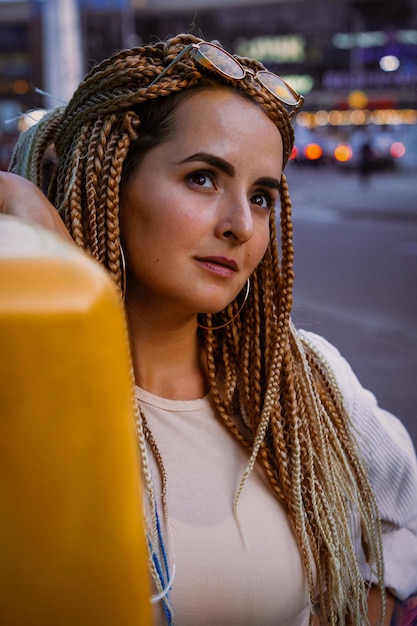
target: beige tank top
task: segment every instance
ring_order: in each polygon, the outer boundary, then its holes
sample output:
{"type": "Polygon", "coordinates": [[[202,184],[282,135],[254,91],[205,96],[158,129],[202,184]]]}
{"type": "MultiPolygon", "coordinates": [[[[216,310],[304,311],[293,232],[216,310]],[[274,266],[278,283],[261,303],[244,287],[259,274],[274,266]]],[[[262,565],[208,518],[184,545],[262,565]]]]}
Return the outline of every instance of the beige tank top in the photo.
{"type": "MultiPolygon", "coordinates": [[[[240,530],[233,509],[235,494],[248,459],[248,452],[241,447],[219,422],[209,396],[193,401],[175,401],[161,398],[136,387],[136,394],[162,456],[167,474],[167,499],[174,555],[168,545],[170,565],[175,558],[175,575],[170,596],[176,626],[308,626],[309,604],[305,574],[292,527],[283,508],[271,493],[260,467],[256,467],[249,478],[240,499],[238,510],[241,526],[240,530]]],[[[153,458],[149,455],[156,494],[160,494],[159,472],[153,458]]],[[[166,624],[160,604],[155,606],[155,626],[166,624]]]]}

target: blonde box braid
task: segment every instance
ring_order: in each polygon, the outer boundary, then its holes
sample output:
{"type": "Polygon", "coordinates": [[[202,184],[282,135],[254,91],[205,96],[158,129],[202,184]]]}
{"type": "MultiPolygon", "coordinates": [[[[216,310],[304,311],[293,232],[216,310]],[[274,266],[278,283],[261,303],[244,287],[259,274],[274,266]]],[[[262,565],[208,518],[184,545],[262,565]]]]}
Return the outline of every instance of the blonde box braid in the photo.
{"type": "MultiPolygon", "coordinates": [[[[217,331],[202,331],[207,351],[210,389],[220,418],[232,433],[249,451],[248,464],[237,492],[235,507],[256,460],[260,463],[275,495],[285,506],[294,528],[305,567],[312,608],[317,604],[323,622],[334,625],[353,624],[360,625],[366,622],[366,587],[360,572],[349,529],[349,516],[353,510],[359,516],[365,553],[383,588],[383,570],[380,531],[375,501],[336,382],[324,360],[306,340],[300,337],[291,322],[293,259],[291,205],[286,178],[281,176],[281,233],[277,238],[274,212],[270,222],[270,244],[263,260],[251,278],[252,289],[246,306],[231,324],[217,331]]],[[[107,268],[121,287],[119,211],[120,184],[130,148],[141,140],[141,106],[166,99],[174,94],[191,93],[192,88],[213,88],[213,84],[229,84],[261,107],[276,125],[283,139],[284,166],[293,146],[293,131],[285,108],[249,76],[241,81],[231,81],[208,72],[186,57],[152,87],[146,87],[186,44],[201,41],[191,35],[181,35],[165,42],[120,52],[91,70],[67,106],[52,111],[36,125],[21,135],[14,152],[10,169],[45,189],[51,202],[57,207],[76,243],[107,268]],[[43,178],[44,158],[52,146],[56,153],[55,172],[47,184],[43,178]]],[[[159,591],[163,592],[152,559],[156,544],[154,497],[144,442],[146,437],[159,464],[165,491],[166,479],[163,463],[144,416],[138,412],[138,435],[151,511],[151,570],[159,591]]],[[[204,325],[225,323],[239,306],[233,303],[221,314],[204,316],[204,325]]],[[[252,59],[239,58],[241,64],[256,70],[264,67],[252,59]]]]}

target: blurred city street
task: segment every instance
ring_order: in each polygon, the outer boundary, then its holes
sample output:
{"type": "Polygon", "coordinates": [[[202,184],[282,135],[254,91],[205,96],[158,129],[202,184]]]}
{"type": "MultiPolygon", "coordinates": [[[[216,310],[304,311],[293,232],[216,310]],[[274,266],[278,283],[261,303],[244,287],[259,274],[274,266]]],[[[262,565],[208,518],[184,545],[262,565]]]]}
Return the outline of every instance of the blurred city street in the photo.
{"type": "Polygon", "coordinates": [[[319,333],[332,342],[349,361],[362,383],[376,394],[380,405],[397,415],[406,425],[417,447],[417,177],[414,169],[373,173],[365,185],[356,173],[341,171],[334,167],[301,165],[290,161],[287,172],[294,212],[295,268],[295,296],[293,318],[298,326],[319,333]]]}

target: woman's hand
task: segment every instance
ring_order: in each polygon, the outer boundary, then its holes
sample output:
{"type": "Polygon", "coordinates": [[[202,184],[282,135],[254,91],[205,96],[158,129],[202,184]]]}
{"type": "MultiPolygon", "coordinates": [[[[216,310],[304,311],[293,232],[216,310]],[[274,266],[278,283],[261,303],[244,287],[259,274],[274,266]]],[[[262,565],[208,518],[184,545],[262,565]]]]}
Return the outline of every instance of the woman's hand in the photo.
{"type": "Polygon", "coordinates": [[[14,216],[31,223],[37,224],[61,236],[67,241],[73,241],[57,211],[40,190],[35,185],[24,178],[10,173],[0,172],[0,213],[14,216]]]}

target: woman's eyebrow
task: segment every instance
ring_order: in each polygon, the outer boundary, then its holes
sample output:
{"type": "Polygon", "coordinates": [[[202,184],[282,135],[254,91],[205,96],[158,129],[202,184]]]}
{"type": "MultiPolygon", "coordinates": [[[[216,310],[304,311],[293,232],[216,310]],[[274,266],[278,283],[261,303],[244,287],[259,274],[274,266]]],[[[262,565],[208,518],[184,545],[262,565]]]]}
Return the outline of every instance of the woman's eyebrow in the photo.
{"type": "MultiPolygon", "coordinates": [[[[191,155],[180,161],[179,164],[196,161],[205,162],[232,177],[235,175],[235,169],[232,164],[218,156],[209,153],[199,152],[191,155]]],[[[255,183],[280,191],[281,186],[278,178],[276,179],[272,177],[261,177],[255,183]]]]}
{"type": "Polygon", "coordinates": [[[228,176],[233,177],[235,174],[235,169],[232,164],[225,160],[220,157],[213,155],[209,153],[202,152],[198,152],[191,155],[183,160],[179,161],[179,164],[190,162],[199,161],[205,162],[210,165],[214,167],[227,174],[228,176]]]}
{"type": "Polygon", "coordinates": [[[281,185],[280,180],[272,177],[261,177],[255,182],[259,185],[275,190],[281,191],[281,185]]]}

